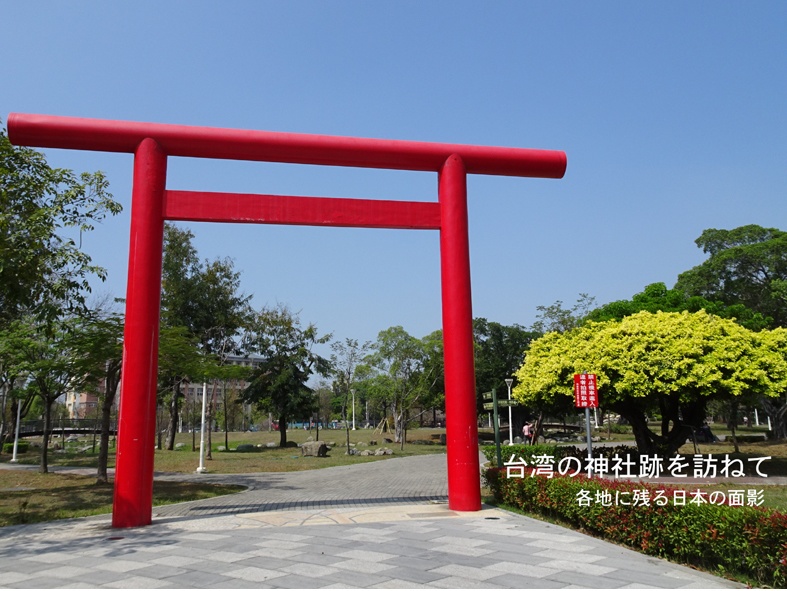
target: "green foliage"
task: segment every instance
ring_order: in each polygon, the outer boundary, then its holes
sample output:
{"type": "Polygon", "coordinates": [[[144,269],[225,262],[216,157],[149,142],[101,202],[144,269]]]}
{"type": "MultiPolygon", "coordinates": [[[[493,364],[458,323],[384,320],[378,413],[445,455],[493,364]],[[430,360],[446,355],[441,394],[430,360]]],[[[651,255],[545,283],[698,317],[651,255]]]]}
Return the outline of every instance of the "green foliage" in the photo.
{"type": "Polygon", "coordinates": [[[643,311],[616,321],[591,323],[563,334],[553,332],[532,343],[524,363],[517,373],[519,381],[513,396],[525,404],[571,401],[573,394],[573,375],[585,371],[597,374],[600,404],[626,418],[631,425],[642,453],[654,453],[661,444],[669,453],[677,449],[687,436],[684,424],[699,426],[704,418],[704,404],[708,398],[737,399],[753,399],[758,396],[776,396],[787,390],[787,365],[784,329],[754,333],[732,321],[713,316],[701,311],[694,313],[651,313],[643,311]],[[654,433],[644,421],[650,411],[660,411],[663,419],[661,435],[654,433]]]}
{"type": "Polygon", "coordinates": [[[532,325],[531,330],[542,335],[549,332],[564,332],[574,329],[581,325],[589,312],[595,304],[595,298],[584,293],[581,293],[575,305],[568,310],[563,307],[563,302],[559,300],[549,306],[537,306],[538,313],[536,322],[532,325]]]}
{"type": "Polygon", "coordinates": [[[695,242],[709,257],[706,261],[679,276],[676,288],[684,291],[688,294],[721,301],[730,305],[741,304],[772,319],[775,326],[787,326],[786,290],[787,282],[787,233],[774,228],[765,228],[755,225],[745,225],[732,230],[706,229],[695,242]]]}
{"type": "Polygon", "coordinates": [[[101,172],[76,174],[70,170],[51,168],[41,153],[31,149],[12,146],[4,130],[0,130],[0,327],[26,314],[31,314],[46,325],[61,316],[83,310],[86,293],[90,292],[89,277],[94,274],[103,280],[106,274],[103,269],[91,263],[91,259],[69,233],[80,237],[108,214],[118,214],[122,209],[108,191],[108,182],[101,172]]]}
{"type": "Polygon", "coordinates": [[[252,375],[250,383],[242,395],[245,402],[255,403],[262,409],[273,413],[279,420],[282,447],[286,445],[286,424],[291,418],[312,415],[316,400],[307,384],[312,374],[328,375],[331,362],[312,351],[313,346],[327,343],[332,335],[319,336],[315,324],[302,327],[297,314],[293,314],[284,305],[273,308],[264,308],[254,317],[247,339],[251,351],[262,357],[252,375]]]}
{"type": "MultiPolygon", "coordinates": [[[[225,365],[228,356],[240,352],[239,336],[250,315],[248,303],[251,298],[240,294],[240,273],[235,271],[231,259],[201,262],[192,243],[194,237],[191,231],[168,223],[164,229],[164,245],[162,267],[162,281],[159,385],[169,409],[167,448],[172,449],[180,411],[181,385],[184,381],[211,380],[215,389],[217,380],[222,377],[217,368],[225,365]]],[[[212,397],[208,412],[211,422],[215,411],[212,397]]]]}
{"type": "Polygon", "coordinates": [[[712,301],[697,295],[691,296],[681,289],[668,289],[664,283],[655,283],[646,286],[643,292],[634,295],[631,300],[622,300],[609,303],[592,311],[586,316],[585,321],[602,322],[609,320],[618,320],[641,311],[655,313],[660,311],[665,312],[696,312],[703,309],[708,313],[722,318],[733,319],[743,326],[751,330],[757,331],[770,327],[772,319],[750,309],[740,303],[726,304],[721,301],[712,301]]]}
{"type": "Polygon", "coordinates": [[[374,352],[365,359],[372,372],[368,379],[372,381],[367,387],[382,408],[389,409],[394,419],[394,440],[402,443],[409,412],[416,404],[423,405],[430,392],[428,385],[433,377],[432,373],[440,370],[437,366],[428,364],[430,359],[424,342],[410,335],[400,325],[380,331],[376,342],[372,346],[374,352]]]}
{"type": "MultiPolygon", "coordinates": [[[[525,352],[532,341],[539,337],[541,333],[529,331],[517,324],[508,326],[489,321],[484,318],[477,318],[472,321],[475,345],[475,364],[476,386],[478,393],[488,392],[495,388],[500,392],[500,388],[505,388],[503,380],[513,377],[517,369],[521,366],[525,352]]],[[[482,412],[483,401],[479,395],[477,402],[479,412],[482,412]]]]}
{"type": "MultiPolygon", "coordinates": [[[[371,346],[370,342],[360,343],[355,339],[346,338],[344,342],[339,341],[332,343],[331,348],[333,352],[331,359],[331,364],[336,378],[333,385],[334,391],[340,410],[340,416],[345,426],[345,445],[348,450],[350,446],[350,432],[351,424],[350,417],[354,416],[355,408],[349,408],[361,402],[362,396],[354,397],[359,370],[364,371],[361,366],[361,362],[371,346]]],[[[325,406],[325,397],[323,391],[323,398],[318,397],[318,407],[325,406]]],[[[363,400],[368,401],[370,393],[364,388],[363,400]]]]}
{"type": "Polygon", "coordinates": [[[606,506],[596,502],[582,507],[577,500],[581,490],[589,491],[590,497],[594,499],[597,491],[624,492],[648,490],[652,499],[658,490],[671,491],[676,487],[599,479],[536,476],[523,478],[507,478],[505,469],[490,468],[485,473],[485,479],[496,501],[529,512],[545,515],[614,542],[632,547],[647,554],[679,561],[705,568],[750,577],[762,584],[783,588],[787,582],[787,514],[753,507],[732,507],[723,505],[695,504],[676,505],[671,502],[663,506],[652,503],[635,507],[618,504],[606,506]]]}
{"type": "MultiPolygon", "coordinates": [[[[30,446],[29,442],[24,440],[17,441],[17,453],[22,454],[28,451],[30,446]]],[[[14,445],[13,442],[3,444],[3,452],[5,453],[12,454],[14,445]]]]}

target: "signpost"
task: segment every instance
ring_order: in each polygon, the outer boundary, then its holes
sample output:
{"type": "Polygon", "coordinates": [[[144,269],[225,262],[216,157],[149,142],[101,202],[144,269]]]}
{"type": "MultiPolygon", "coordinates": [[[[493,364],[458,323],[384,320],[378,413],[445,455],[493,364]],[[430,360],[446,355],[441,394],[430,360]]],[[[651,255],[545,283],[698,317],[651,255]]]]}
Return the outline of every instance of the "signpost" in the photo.
{"type": "Polygon", "coordinates": [[[491,392],[482,393],[484,400],[492,400],[492,403],[484,403],[484,408],[486,409],[493,410],[493,416],[495,440],[497,465],[498,468],[502,468],[502,461],[500,439],[498,406],[500,403],[497,398],[496,389],[493,388],[491,392]]]}
{"type": "Polygon", "coordinates": [[[584,408],[585,412],[586,430],[586,436],[588,459],[588,475],[592,477],[592,450],[590,424],[590,417],[589,408],[598,408],[597,376],[594,374],[589,374],[586,372],[582,374],[574,374],[574,381],[575,406],[578,408],[584,408]]]}

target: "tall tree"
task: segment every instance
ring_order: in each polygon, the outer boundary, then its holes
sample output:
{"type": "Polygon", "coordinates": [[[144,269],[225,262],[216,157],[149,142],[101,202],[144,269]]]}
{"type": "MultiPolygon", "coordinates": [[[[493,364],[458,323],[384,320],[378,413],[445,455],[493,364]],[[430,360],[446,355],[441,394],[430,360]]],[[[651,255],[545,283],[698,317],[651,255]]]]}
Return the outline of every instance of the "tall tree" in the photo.
{"type": "Polygon", "coordinates": [[[13,322],[0,336],[13,353],[6,358],[6,362],[15,367],[17,374],[27,376],[26,388],[28,392],[39,399],[43,406],[43,430],[39,470],[44,473],[48,472],[48,452],[49,440],[52,430],[51,418],[53,404],[70,390],[80,391],[90,377],[82,354],[86,333],[84,323],[81,318],[74,316],[47,323],[46,330],[33,318],[13,322]]]}
{"type": "Polygon", "coordinates": [[[592,323],[565,333],[550,333],[530,345],[524,364],[517,373],[519,382],[513,394],[524,402],[554,401],[571,402],[573,394],[573,374],[586,372],[597,374],[600,404],[626,418],[632,426],[640,453],[672,454],[691,434],[690,427],[700,427],[705,416],[705,404],[708,399],[749,400],[761,395],[776,396],[787,390],[787,361],[783,354],[774,354],[764,339],[768,331],[753,332],[732,321],[700,312],[692,313],[640,312],[617,321],[592,323]],[[660,433],[652,431],[646,419],[650,412],[661,415],[660,433]]]}
{"type": "Polygon", "coordinates": [[[746,328],[757,331],[768,327],[772,320],[748,308],[741,303],[727,304],[718,300],[712,301],[700,296],[692,296],[680,289],[668,289],[664,283],[654,283],[645,287],[644,291],[634,295],[631,300],[622,300],[609,303],[599,307],[592,311],[586,316],[585,320],[599,322],[609,320],[618,320],[640,311],[657,312],[680,312],[684,311],[693,312],[704,310],[708,313],[724,318],[733,319],[746,328]]]}
{"type": "Polygon", "coordinates": [[[77,241],[108,214],[118,214],[122,209],[108,191],[108,182],[101,172],[76,174],[70,170],[49,167],[43,154],[31,149],[12,146],[3,128],[0,132],[0,328],[25,315],[33,315],[43,325],[84,308],[86,293],[90,291],[89,277],[96,275],[103,280],[106,275],[105,270],[93,264],[90,256],[81,249],[77,241]]]}
{"type": "Polygon", "coordinates": [[[787,326],[787,290],[787,233],[774,228],[766,228],[756,225],[745,225],[732,230],[706,229],[695,242],[710,257],[701,264],[679,275],[676,287],[690,295],[697,295],[713,300],[719,300],[729,305],[742,304],[752,310],[772,319],[772,326],[787,326]]]}
{"type": "Polygon", "coordinates": [[[480,394],[497,388],[499,392],[506,378],[513,378],[516,371],[521,365],[524,358],[525,352],[532,341],[541,336],[540,332],[530,331],[517,324],[507,326],[481,318],[476,318],[473,322],[473,328],[475,343],[475,363],[478,411],[482,412],[482,400],[480,394]]]}
{"type": "Polygon", "coordinates": [[[334,391],[342,397],[341,414],[345,426],[346,446],[347,454],[350,449],[350,425],[348,419],[348,406],[352,399],[354,403],[353,392],[356,386],[356,373],[360,363],[371,346],[370,341],[360,344],[356,339],[346,338],[344,342],[336,341],[331,346],[333,353],[331,357],[331,363],[337,378],[334,384],[334,391]]]}
{"type": "Polygon", "coordinates": [[[317,328],[313,323],[303,327],[297,314],[293,314],[286,306],[280,305],[274,308],[263,308],[252,320],[245,340],[250,352],[262,357],[253,373],[249,384],[243,394],[244,401],[257,404],[260,408],[275,415],[279,422],[280,446],[285,447],[287,443],[287,422],[296,417],[311,416],[316,402],[307,383],[313,374],[327,376],[330,371],[330,362],[313,351],[314,346],[328,343],[332,335],[319,336],[317,328]]]}
{"type": "Polygon", "coordinates": [[[83,336],[77,341],[75,353],[82,366],[86,390],[94,392],[101,404],[99,451],[97,466],[97,483],[108,483],[109,442],[111,426],[111,415],[121,377],[124,322],[123,315],[112,311],[100,305],[83,319],[83,336]]]}
{"type": "Polygon", "coordinates": [[[423,376],[424,382],[423,386],[425,390],[424,397],[421,402],[425,412],[431,409],[432,415],[431,425],[436,425],[437,421],[436,415],[438,410],[445,410],[445,381],[444,358],[444,343],[442,330],[435,330],[421,340],[425,355],[423,376]]]}
{"type": "MultiPolygon", "coordinates": [[[[168,223],[165,227],[162,272],[162,328],[175,330],[182,326],[186,334],[197,342],[203,354],[213,356],[217,365],[224,365],[229,355],[238,352],[240,331],[249,315],[248,303],[251,297],[240,294],[240,273],[234,270],[232,261],[228,258],[202,263],[193,244],[193,232],[168,223]]],[[[169,418],[167,430],[167,449],[173,449],[179,420],[182,383],[190,376],[171,364],[168,372],[161,370],[159,374],[169,409],[169,418]]],[[[214,415],[214,396],[210,398],[209,417],[214,415]]],[[[213,392],[216,392],[218,376],[212,379],[213,392]]]]}
{"type": "MultiPolygon", "coordinates": [[[[106,216],[119,213],[122,209],[108,191],[108,182],[101,172],[76,174],[70,170],[49,167],[43,154],[31,149],[12,146],[4,129],[0,129],[0,331],[7,335],[16,334],[22,325],[33,323],[43,333],[51,336],[57,329],[59,319],[85,311],[86,294],[90,291],[90,278],[95,275],[102,280],[107,276],[105,270],[93,264],[90,256],[81,249],[81,237],[106,216]]],[[[5,393],[12,386],[12,381],[1,384],[5,393]]],[[[8,376],[6,368],[0,365],[0,374],[8,376]]]]}
{"type": "Polygon", "coordinates": [[[554,304],[547,306],[537,306],[538,313],[536,322],[532,324],[531,331],[543,334],[550,332],[564,332],[580,326],[589,312],[592,310],[595,304],[595,298],[584,293],[581,293],[574,306],[569,309],[564,308],[561,300],[556,301],[554,304]]]}
{"type": "Polygon", "coordinates": [[[424,345],[420,340],[410,335],[399,325],[380,332],[373,346],[374,352],[367,357],[367,362],[378,371],[378,391],[384,391],[394,420],[394,433],[396,442],[404,443],[404,433],[409,411],[424,398],[428,391],[425,387],[425,365],[427,357],[424,345]]]}

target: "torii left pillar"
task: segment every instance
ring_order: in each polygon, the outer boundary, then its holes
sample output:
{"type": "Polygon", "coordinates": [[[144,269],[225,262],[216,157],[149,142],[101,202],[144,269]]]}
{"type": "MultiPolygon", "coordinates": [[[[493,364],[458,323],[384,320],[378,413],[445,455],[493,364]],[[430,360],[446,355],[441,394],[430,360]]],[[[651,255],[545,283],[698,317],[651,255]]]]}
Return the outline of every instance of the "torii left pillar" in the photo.
{"type": "Polygon", "coordinates": [[[152,519],[151,503],[153,484],[156,420],[156,403],[158,359],[158,348],[164,219],[163,208],[166,179],[167,156],[155,140],[148,137],[140,143],[134,155],[132,202],[123,368],[135,368],[124,372],[122,399],[123,412],[119,415],[116,472],[127,476],[116,479],[113,507],[113,528],[131,527],[150,524],[152,519]]]}
{"type": "Polygon", "coordinates": [[[441,214],[440,245],[444,353],[445,390],[452,395],[445,398],[446,430],[452,441],[446,448],[448,489],[453,492],[449,499],[450,509],[461,511],[478,511],[481,507],[480,488],[477,483],[480,467],[479,462],[472,323],[471,285],[468,228],[466,171],[461,157],[455,154],[449,157],[439,172],[438,183],[438,196],[441,214]]]}

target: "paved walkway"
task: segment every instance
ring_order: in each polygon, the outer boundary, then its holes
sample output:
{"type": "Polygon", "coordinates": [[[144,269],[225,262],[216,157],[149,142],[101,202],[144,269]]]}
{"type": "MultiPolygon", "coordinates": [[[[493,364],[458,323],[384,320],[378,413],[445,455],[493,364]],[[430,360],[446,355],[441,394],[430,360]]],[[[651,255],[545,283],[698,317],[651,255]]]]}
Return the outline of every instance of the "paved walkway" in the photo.
{"type": "MultiPolygon", "coordinates": [[[[449,510],[446,503],[446,457],[441,455],[389,459],[385,461],[306,472],[241,475],[194,475],[187,478],[247,484],[249,490],[238,495],[154,508],[154,525],[113,531],[107,516],[4,528],[0,529],[0,588],[519,588],[741,588],[738,584],[613,545],[573,531],[494,508],[466,513],[449,510]]],[[[160,478],[185,478],[181,475],[156,475],[160,478]]]]}

